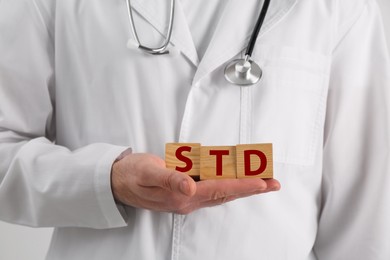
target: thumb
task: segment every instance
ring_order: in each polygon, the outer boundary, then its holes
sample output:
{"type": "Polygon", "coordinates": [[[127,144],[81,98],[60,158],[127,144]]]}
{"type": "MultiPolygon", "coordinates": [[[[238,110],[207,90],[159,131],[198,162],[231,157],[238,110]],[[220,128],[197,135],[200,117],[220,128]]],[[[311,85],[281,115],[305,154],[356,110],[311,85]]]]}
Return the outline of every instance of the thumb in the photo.
{"type": "Polygon", "coordinates": [[[159,182],[161,187],[162,187],[173,192],[178,192],[186,196],[193,196],[196,192],[196,186],[197,188],[195,181],[189,176],[183,173],[167,169],[165,174],[161,174],[159,182]]]}

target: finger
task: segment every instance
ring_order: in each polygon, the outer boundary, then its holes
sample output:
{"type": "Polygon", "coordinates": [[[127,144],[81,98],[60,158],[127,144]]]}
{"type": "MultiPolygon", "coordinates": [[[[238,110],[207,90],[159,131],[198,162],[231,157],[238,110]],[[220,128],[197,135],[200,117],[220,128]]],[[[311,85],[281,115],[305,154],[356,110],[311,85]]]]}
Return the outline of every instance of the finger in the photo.
{"type": "Polygon", "coordinates": [[[199,207],[210,207],[222,204],[239,199],[245,198],[251,196],[257,195],[274,191],[280,190],[280,184],[277,180],[273,179],[267,179],[269,180],[264,180],[268,186],[264,189],[260,189],[252,191],[246,191],[242,193],[238,193],[233,195],[228,195],[225,197],[219,197],[215,199],[212,199],[204,201],[199,201],[198,206],[199,207]]]}
{"type": "Polygon", "coordinates": [[[248,192],[250,193],[245,193],[236,195],[232,195],[227,197],[224,197],[213,200],[206,201],[199,203],[199,206],[202,207],[211,207],[221,205],[235,200],[244,198],[259,194],[264,192],[248,192]]]}
{"type": "MultiPolygon", "coordinates": [[[[196,197],[201,201],[215,200],[220,198],[227,197],[234,195],[248,193],[265,191],[268,187],[268,183],[261,179],[234,179],[232,180],[211,180],[198,182],[197,192],[196,197]]],[[[276,183],[271,182],[270,184],[277,186],[276,183]]]]}
{"type": "Polygon", "coordinates": [[[181,209],[177,212],[175,213],[182,214],[188,214],[198,209],[202,208],[218,206],[235,200],[244,198],[256,195],[267,192],[268,191],[260,192],[262,191],[258,191],[256,192],[252,192],[235,195],[220,198],[211,200],[203,201],[198,201],[187,204],[190,206],[181,209]]]}
{"type": "Polygon", "coordinates": [[[193,196],[196,192],[197,187],[195,181],[189,176],[185,174],[176,171],[161,167],[151,166],[145,169],[143,176],[142,174],[141,179],[140,185],[147,187],[160,187],[166,190],[176,193],[180,193],[187,196],[193,196]]]}

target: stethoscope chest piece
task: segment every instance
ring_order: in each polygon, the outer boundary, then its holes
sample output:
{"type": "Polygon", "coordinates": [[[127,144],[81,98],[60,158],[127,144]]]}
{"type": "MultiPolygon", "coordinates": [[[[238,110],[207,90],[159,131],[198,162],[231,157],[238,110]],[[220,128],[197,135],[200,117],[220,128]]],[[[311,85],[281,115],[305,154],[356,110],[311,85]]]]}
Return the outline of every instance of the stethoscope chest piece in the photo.
{"type": "Polygon", "coordinates": [[[226,66],[225,71],[225,77],[228,82],[241,86],[249,86],[257,83],[261,79],[262,75],[262,71],[257,63],[249,59],[237,59],[232,61],[226,66]]]}

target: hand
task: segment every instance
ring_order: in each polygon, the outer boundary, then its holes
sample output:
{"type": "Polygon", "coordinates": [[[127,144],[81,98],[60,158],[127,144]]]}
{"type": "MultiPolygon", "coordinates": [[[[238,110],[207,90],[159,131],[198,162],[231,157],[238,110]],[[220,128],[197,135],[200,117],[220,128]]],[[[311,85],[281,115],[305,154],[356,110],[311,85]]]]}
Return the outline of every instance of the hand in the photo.
{"type": "Polygon", "coordinates": [[[208,180],[196,182],[188,175],[166,168],[165,163],[161,158],[150,154],[130,154],[113,164],[111,178],[112,189],[114,197],[117,201],[130,206],[163,212],[171,212],[181,214],[188,214],[196,210],[201,208],[214,206],[241,198],[272,191],[276,191],[280,189],[280,185],[278,181],[274,179],[263,180],[259,178],[245,179],[213,180],[208,180]]]}

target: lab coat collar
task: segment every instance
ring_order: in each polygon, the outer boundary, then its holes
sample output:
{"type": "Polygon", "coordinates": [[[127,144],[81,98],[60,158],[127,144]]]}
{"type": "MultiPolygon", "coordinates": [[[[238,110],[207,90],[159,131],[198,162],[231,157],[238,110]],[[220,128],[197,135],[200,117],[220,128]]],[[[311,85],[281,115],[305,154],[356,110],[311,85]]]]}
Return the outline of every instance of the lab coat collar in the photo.
{"type": "MultiPolygon", "coordinates": [[[[230,1],[216,29],[213,37],[204,56],[199,65],[192,84],[194,84],[221,65],[245,50],[247,46],[261,8],[264,1],[252,0],[245,0],[244,4],[242,0],[230,0],[230,1]],[[254,9],[260,10],[255,12],[254,9]]],[[[293,7],[298,0],[272,0],[269,9],[261,30],[259,34],[257,42],[260,42],[263,35],[273,28],[280,20],[284,18],[293,7]]]]}
{"type": "MultiPolygon", "coordinates": [[[[170,42],[198,68],[193,79],[194,84],[221,65],[234,57],[245,49],[249,41],[254,26],[263,3],[256,0],[245,0],[245,4],[240,0],[225,0],[229,1],[217,26],[214,34],[202,60],[200,62],[186,18],[182,8],[180,0],[176,1],[174,24],[170,42]],[[260,10],[254,13],[254,9],[260,10]]],[[[162,36],[166,35],[168,25],[170,1],[160,1],[132,0],[132,4],[137,13],[146,19],[154,28],[160,32],[162,36]]],[[[257,41],[261,41],[261,37],[276,25],[282,19],[286,16],[298,0],[272,0],[269,9],[257,41]]]]}

